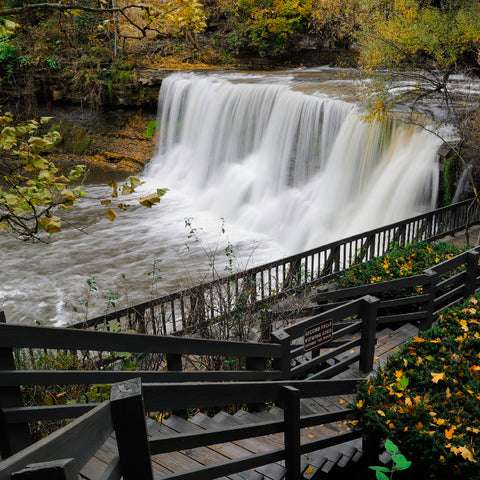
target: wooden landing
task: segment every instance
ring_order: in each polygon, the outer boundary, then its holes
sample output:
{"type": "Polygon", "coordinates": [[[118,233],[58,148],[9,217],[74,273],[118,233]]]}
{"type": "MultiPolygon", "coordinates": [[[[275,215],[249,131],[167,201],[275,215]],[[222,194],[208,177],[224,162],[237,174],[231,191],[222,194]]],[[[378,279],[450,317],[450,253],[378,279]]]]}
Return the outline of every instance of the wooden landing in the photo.
{"type": "MultiPolygon", "coordinates": [[[[151,456],[154,475],[160,477],[173,473],[196,468],[275,449],[283,448],[283,433],[241,440],[234,442],[151,456]]],[[[226,428],[272,420],[283,419],[283,410],[274,406],[271,410],[251,413],[241,409],[232,415],[223,411],[211,417],[199,412],[188,420],[173,415],[161,424],[147,417],[148,432],[152,437],[200,431],[215,428],[226,428]]],[[[305,479],[327,477],[332,471],[356,462],[362,457],[361,440],[355,440],[302,456],[302,469],[305,479]]],[[[402,344],[413,336],[418,334],[418,329],[410,324],[396,330],[386,329],[378,333],[375,354],[375,370],[384,365],[387,359],[402,344]]],[[[301,415],[330,412],[346,408],[353,399],[352,395],[320,397],[301,400],[301,415]]],[[[84,479],[97,480],[111,459],[118,454],[115,437],[111,437],[84,468],[81,473],[84,479]]],[[[228,476],[232,480],[282,480],[285,475],[284,462],[279,462],[228,476]]],[[[351,430],[348,422],[337,422],[303,429],[300,434],[302,443],[321,438],[327,437],[351,430]]],[[[358,362],[334,378],[343,379],[365,377],[358,369],[358,362]]],[[[354,354],[355,350],[343,354],[336,360],[341,361],[347,356],[354,354]]]]}

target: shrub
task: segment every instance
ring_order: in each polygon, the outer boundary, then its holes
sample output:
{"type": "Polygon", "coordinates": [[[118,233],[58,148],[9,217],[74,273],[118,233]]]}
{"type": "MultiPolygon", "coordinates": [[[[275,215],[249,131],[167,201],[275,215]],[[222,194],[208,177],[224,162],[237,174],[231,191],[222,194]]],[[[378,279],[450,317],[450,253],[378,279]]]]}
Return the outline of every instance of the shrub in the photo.
{"type": "Polygon", "coordinates": [[[465,251],[468,247],[462,248],[442,242],[436,243],[424,243],[416,243],[404,246],[395,245],[390,248],[387,254],[373,259],[367,262],[355,265],[350,269],[342,273],[336,280],[336,288],[338,289],[359,286],[367,284],[371,284],[414,275],[420,274],[426,269],[451,258],[465,251]]]}
{"type": "Polygon", "coordinates": [[[7,72],[11,72],[17,60],[17,52],[15,46],[5,40],[0,38],[0,65],[6,68],[7,72]]]}
{"type": "Polygon", "coordinates": [[[425,478],[445,479],[460,478],[480,478],[480,463],[477,456],[480,451],[480,320],[479,293],[459,307],[446,310],[440,316],[436,326],[407,343],[395,354],[391,356],[384,369],[377,372],[375,376],[360,385],[353,407],[356,426],[367,438],[389,438],[412,460],[415,470],[425,478]]]}
{"type": "Polygon", "coordinates": [[[152,138],[157,132],[159,128],[158,122],[155,120],[154,120],[150,122],[149,123],[146,131],[145,138],[148,139],[152,138]]]}

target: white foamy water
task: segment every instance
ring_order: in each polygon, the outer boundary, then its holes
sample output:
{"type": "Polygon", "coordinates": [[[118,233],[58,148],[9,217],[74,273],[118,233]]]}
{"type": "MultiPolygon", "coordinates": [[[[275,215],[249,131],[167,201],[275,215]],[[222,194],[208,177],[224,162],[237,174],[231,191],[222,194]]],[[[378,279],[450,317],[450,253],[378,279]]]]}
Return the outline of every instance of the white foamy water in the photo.
{"type": "Polygon", "coordinates": [[[164,80],[160,94],[158,151],[146,169],[139,195],[159,186],[171,189],[159,205],[150,210],[135,206],[112,223],[102,217],[98,198],[109,189],[104,185],[86,188],[92,198],[71,213],[70,220],[79,225],[91,222],[86,235],[68,227],[47,245],[25,244],[5,236],[0,237],[3,255],[0,291],[0,300],[9,322],[59,324],[80,320],[85,313],[85,301],[89,303],[88,316],[98,315],[107,309],[113,293],[121,294],[114,302],[118,308],[195,284],[199,280],[212,278],[209,263],[214,263],[220,274],[231,259],[235,268],[246,268],[425,211],[434,207],[437,180],[436,153],[439,141],[421,130],[399,124],[365,123],[357,107],[347,102],[327,98],[320,83],[310,82],[303,93],[305,71],[298,78],[290,74],[263,75],[175,74],[164,80]],[[152,287],[152,266],[154,262],[161,270],[162,278],[152,287]],[[99,288],[89,296],[85,280],[94,277],[99,288]],[[230,241],[233,246],[233,256],[224,251],[230,241]],[[185,218],[192,218],[191,226],[185,227],[185,218]]]}

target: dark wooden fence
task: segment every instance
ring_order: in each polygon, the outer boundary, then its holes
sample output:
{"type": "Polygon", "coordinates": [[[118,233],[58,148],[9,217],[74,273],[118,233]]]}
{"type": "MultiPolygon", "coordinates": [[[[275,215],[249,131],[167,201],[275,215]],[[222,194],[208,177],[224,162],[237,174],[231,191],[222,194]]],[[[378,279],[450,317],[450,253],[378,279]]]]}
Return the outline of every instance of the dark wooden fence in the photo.
{"type": "Polygon", "coordinates": [[[410,323],[417,324],[422,331],[431,327],[433,322],[441,311],[458,303],[461,299],[465,299],[474,293],[480,284],[479,269],[480,245],[438,264],[419,275],[389,281],[326,292],[320,292],[313,296],[314,301],[320,303],[319,310],[328,310],[350,302],[354,299],[368,295],[379,297],[377,325],[410,323]]]}
{"type": "MultiPolygon", "coordinates": [[[[0,437],[2,457],[6,457],[30,444],[28,433],[28,423],[78,417],[95,407],[95,403],[24,407],[20,393],[20,386],[58,385],[60,390],[67,385],[80,385],[111,384],[139,377],[145,382],[167,383],[178,382],[272,381],[302,378],[316,367],[324,367],[312,362],[301,372],[292,368],[292,341],[303,343],[303,330],[323,320],[321,314],[277,333],[274,338],[277,343],[249,343],[195,339],[179,337],[83,330],[38,326],[12,325],[0,322],[0,392],[9,393],[9,398],[2,396],[0,403],[0,416],[2,423],[0,437]],[[16,370],[15,365],[15,349],[21,349],[25,355],[35,358],[37,348],[42,356],[50,352],[69,351],[79,356],[96,359],[98,354],[108,353],[109,358],[113,352],[139,354],[143,357],[160,354],[164,357],[158,367],[161,371],[136,370],[130,371],[121,370],[122,357],[107,366],[115,370],[16,370]],[[228,359],[228,370],[219,371],[185,370],[186,358],[197,359],[206,356],[228,359]]],[[[324,345],[332,348],[331,359],[353,344],[336,340],[358,330],[362,333],[359,356],[363,370],[368,371],[372,369],[375,338],[375,300],[368,298],[358,299],[327,314],[336,322],[333,338],[324,345]],[[359,321],[346,327],[345,319],[354,314],[364,318],[364,327],[359,321]]],[[[327,370],[321,378],[327,378],[333,375],[333,371],[327,370]]],[[[298,350],[301,346],[293,346],[293,355],[298,350]]],[[[347,368],[348,364],[342,364],[341,368],[347,368]]],[[[190,362],[188,368],[195,364],[190,362]]]]}
{"type": "Polygon", "coordinates": [[[212,383],[162,384],[144,384],[137,378],[113,386],[111,399],[102,404],[49,437],[14,455],[0,464],[0,480],[21,479],[39,480],[47,478],[61,478],[65,480],[74,480],[76,474],[111,433],[115,432],[119,455],[112,459],[102,475],[102,479],[117,480],[122,476],[124,480],[153,479],[151,455],[159,454],[277,433],[284,433],[284,448],[274,450],[163,477],[167,479],[198,480],[215,478],[285,460],[286,478],[292,480],[300,478],[300,455],[358,438],[359,434],[354,432],[341,433],[322,439],[301,443],[300,429],[345,420],[351,411],[347,408],[330,413],[300,416],[300,399],[305,398],[354,393],[359,380],[322,380],[307,382],[296,381],[284,382],[259,382],[219,384],[212,383]],[[274,402],[284,407],[284,419],[225,429],[215,429],[189,434],[174,434],[167,437],[149,438],[146,427],[145,415],[150,411],[220,406],[238,403],[257,403],[274,402]],[[55,468],[57,476],[50,476],[55,468]]]}
{"type": "MultiPolygon", "coordinates": [[[[127,328],[133,328],[140,333],[171,334],[182,332],[200,332],[213,322],[224,321],[228,323],[233,337],[242,339],[241,328],[234,320],[240,314],[244,319],[247,313],[254,316],[263,307],[300,289],[310,288],[330,280],[343,270],[386,253],[392,244],[404,245],[418,241],[433,241],[464,229],[480,221],[480,207],[476,201],[468,200],[462,202],[328,244],[314,249],[194,287],[72,325],[76,328],[94,327],[112,320],[118,321],[127,328]]],[[[265,319],[260,312],[257,319],[260,324],[265,319]]]]}
{"type": "MultiPolygon", "coordinates": [[[[324,442],[299,447],[298,430],[301,426],[325,423],[327,417],[306,420],[297,416],[288,405],[292,398],[334,394],[326,393],[348,384],[330,380],[322,380],[342,371],[355,361],[359,361],[360,368],[367,372],[372,366],[375,341],[375,329],[380,325],[418,321],[420,328],[427,328],[443,307],[453,305],[477,291],[479,283],[479,246],[438,265],[416,277],[327,293],[328,301],[348,301],[343,305],[328,304],[331,309],[271,334],[275,343],[261,344],[193,339],[47,327],[0,324],[0,411],[2,456],[10,458],[0,464],[0,480],[9,478],[5,472],[16,472],[39,459],[50,462],[40,468],[65,468],[68,473],[73,467],[69,459],[75,450],[59,448],[66,439],[82,444],[83,418],[89,426],[93,415],[99,415],[98,425],[104,425],[99,432],[92,431],[89,443],[92,447],[85,448],[77,460],[77,470],[111,430],[111,424],[119,436],[122,428],[143,436],[142,422],[135,422],[137,426],[120,426],[121,422],[112,412],[112,424],[102,417],[122,395],[114,391],[110,405],[103,410],[96,404],[58,405],[25,407],[22,403],[19,386],[85,384],[122,382],[138,378],[144,382],[145,411],[206,407],[242,402],[257,404],[268,401],[282,401],[288,412],[286,424],[264,425],[262,432],[285,432],[287,449],[302,453],[345,441],[346,437],[331,438],[324,442]],[[136,352],[164,355],[169,371],[20,371],[15,369],[13,348],[53,350],[119,352],[136,352]],[[236,371],[180,371],[188,354],[239,357],[236,371]],[[52,419],[73,418],[81,415],[79,419],[53,435],[29,447],[27,423],[52,419]],[[330,320],[333,326],[331,340],[320,347],[331,349],[331,354],[318,355],[317,346],[305,354],[305,331],[330,320]],[[379,300],[369,296],[351,300],[357,295],[368,293],[382,297],[385,293],[419,286],[426,286],[420,294],[401,298],[401,303],[391,300],[379,300]],[[383,308],[413,308],[415,312],[377,316],[379,305],[383,308]],[[341,361],[330,362],[335,356],[359,346],[361,351],[341,361]],[[307,382],[292,378],[309,378],[307,382]],[[230,380],[238,381],[234,383],[219,383],[230,380]],[[353,316],[358,318],[344,322],[353,316]]],[[[148,447],[153,454],[176,448],[203,445],[203,441],[218,442],[252,436],[259,431],[251,427],[234,430],[230,438],[227,432],[216,432],[219,436],[177,436],[169,443],[161,439],[148,441],[148,447]]],[[[206,473],[190,472],[184,478],[211,478],[285,458],[285,450],[271,453],[206,469],[206,473]]],[[[128,460],[122,458],[128,448],[119,445],[121,457],[110,464],[104,478],[119,478],[119,471],[126,475],[128,460]]],[[[297,461],[292,457],[287,463],[292,472],[298,472],[297,461]]],[[[119,417],[124,420],[135,418],[124,411],[119,417]]],[[[355,381],[342,393],[352,393],[355,381]]],[[[141,403],[136,393],[136,406],[141,403]]]]}
{"type": "MultiPolygon", "coordinates": [[[[345,441],[345,436],[325,442],[299,446],[298,429],[303,426],[325,423],[325,418],[306,419],[297,415],[298,398],[339,393],[353,393],[354,382],[346,383],[330,380],[316,380],[333,375],[357,359],[364,370],[371,369],[376,325],[391,322],[398,323],[416,321],[421,328],[428,328],[441,309],[454,304],[473,293],[478,287],[478,262],[480,246],[429,269],[418,277],[360,287],[354,291],[329,293],[328,302],[348,301],[343,305],[328,304],[331,309],[272,334],[273,343],[261,344],[193,339],[109,332],[6,324],[4,316],[0,315],[0,443],[3,458],[10,457],[0,463],[0,480],[11,478],[36,478],[30,475],[37,469],[39,478],[45,478],[45,471],[62,469],[65,478],[87,461],[89,456],[114,429],[118,438],[131,429],[144,438],[142,423],[138,418],[144,407],[138,392],[138,383],[127,382],[138,377],[144,382],[145,411],[210,406],[232,400],[259,403],[267,401],[282,401],[287,411],[285,423],[263,426],[285,434],[286,449],[216,467],[207,468],[205,474],[196,471],[185,474],[185,478],[212,478],[285,458],[292,478],[297,478],[298,454],[345,441]],[[14,356],[15,348],[40,349],[46,354],[51,350],[65,350],[76,352],[130,352],[145,355],[162,355],[167,371],[123,371],[119,370],[67,371],[16,370],[14,356]],[[102,408],[95,404],[57,405],[27,407],[23,405],[20,386],[36,385],[101,384],[127,381],[113,391],[111,400],[102,408]],[[305,331],[317,325],[332,320],[333,334],[328,346],[335,348],[335,355],[353,347],[360,347],[360,353],[342,363],[329,364],[326,356],[319,357],[314,347],[301,362],[295,361],[303,355],[305,331]],[[237,357],[235,371],[183,371],[185,358],[190,355],[228,358],[237,357]],[[29,447],[28,422],[78,417],[74,422],[34,445],[29,447]],[[376,300],[370,297],[353,300],[358,295],[377,295],[381,298],[385,291],[422,287],[422,293],[393,300],[376,300]],[[115,414],[115,402],[137,409],[137,421],[122,427],[122,421],[135,418],[123,409],[121,415],[115,414]],[[377,317],[378,306],[384,309],[400,308],[414,311],[377,317]],[[48,465],[31,467],[28,472],[20,472],[25,466],[44,460],[48,465]],[[362,319],[342,324],[342,320],[355,315],[362,319]],[[308,382],[291,380],[312,374],[308,382]],[[249,383],[216,384],[211,382],[232,381],[249,383]],[[347,335],[360,334],[358,339],[345,340],[347,335]],[[290,459],[286,457],[286,450],[295,452],[290,459]],[[91,424],[99,425],[99,431],[90,428],[91,424]],[[77,458],[75,446],[82,450],[77,458]],[[76,466],[72,466],[71,458],[75,458],[76,466]],[[86,441],[85,432],[92,432],[86,441]],[[72,448],[63,448],[67,441],[72,448]],[[179,386],[169,382],[183,382],[179,386]],[[201,384],[190,382],[210,382],[201,384]],[[448,273],[457,270],[454,275],[448,273]]],[[[173,439],[169,448],[162,439],[146,441],[151,452],[158,453],[181,443],[183,448],[236,438],[246,438],[259,432],[248,427],[231,432],[215,432],[220,436],[198,438],[187,436],[173,439]]],[[[119,478],[120,472],[128,479],[130,460],[119,442],[120,457],[112,461],[103,478],[119,478]]],[[[151,460],[142,460],[145,466],[151,460]]]]}

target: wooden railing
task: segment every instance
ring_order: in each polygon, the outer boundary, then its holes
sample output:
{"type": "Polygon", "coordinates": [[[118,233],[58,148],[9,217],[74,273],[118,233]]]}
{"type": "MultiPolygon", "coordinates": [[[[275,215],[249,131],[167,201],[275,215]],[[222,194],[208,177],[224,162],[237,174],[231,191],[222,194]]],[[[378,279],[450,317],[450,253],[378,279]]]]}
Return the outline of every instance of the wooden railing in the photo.
{"type": "MultiPolygon", "coordinates": [[[[207,283],[72,325],[76,328],[94,327],[115,320],[128,328],[132,328],[141,333],[168,334],[200,332],[213,322],[221,320],[234,323],[235,316],[255,315],[261,308],[300,289],[310,288],[330,280],[343,270],[386,253],[392,244],[404,245],[418,241],[433,241],[464,229],[480,221],[480,206],[471,199],[344,239],[273,262],[253,268],[207,283]]],[[[258,322],[267,321],[260,311],[258,322]]],[[[234,338],[239,338],[237,330],[232,328],[234,338]]]]}
{"type": "MultiPolygon", "coordinates": [[[[292,341],[303,343],[303,330],[323,320],[322,315],[277,332],[273,341],[279,343],[252,343],[195,339],[180,337],[70,329],[40,326],[12,325],[0,322],[0,417],[3,424],[0,433],[1,456],[6,457],[26,447],[30,442],[27,424],[40,421],[74,418],[91,410],[96,404],[83,403],[64,405],[36,406],[24,407],[19,387],[42,385],[59,385],[62,389],[67,385],[80,385],[111,384],[138,377],[145,382],[165,383],[180,382],[231,382],[287,380],[293,378],[304,378],[312,369],[324,367],[314,361],[300,372],[292,366],[292,341]],[[22,349],[22,354],[35,359],[36,349],[40,349],[40,355],[64,351],[88,360],[86,368],[93,366],[97,369],[87,370],[16,370],[15,365],[15,349],[22,349]],[[156,370],[121,370],[122,359],[127,354],[148,364],[150,356],[156,356],[156,370]],[[216,363],[218,369],[226,361],[228,370],[201,370],[206,367],[200,361],[206,357],[221,360],[216,363]],[[112,360],[105,366],[103,353],[112,360]],[[115,352],[121,352],[121,356],[116,357],[115,352]]],[[[359,356],[362,369],[367,372],[372,369],[375,338],[375,300],[367,298],[356,300],[329,313],[329,317],[335,320],[335,333],[325,346],[332,349],[329,358],[344,351],[350,343],[336,340],[354,331],[361,330],[362,338],[359,356]],[[357,322],[346,327],[345,319],[354,313],[365,319],[366,329],[357,322]]],[[[326,370],[322,379],[333,375],[333,370],[326,370]]],[[[293,354],[301,347],[293,345],[293,354]]],[[[347,362],[340,367],[348,368],[347,362]]]]}
{"type": "Polygon", "coordinates": [[[37,480],[47,479],[54,469],[63,473],[62,480],[73,480],[101,444],[114,430],[119,454],[112,458],[100,478],[107,480],[144,480],[153,479],[151,455],[159,454],[277,433],[284,433],[284,447],[204,467],[163,477],[181,480],[211,479],[285,460],[286,478],[290,480],[300,479],[301,473],[300,457],[304,454],[357,438],[360,434],[350,431],[303,443],[300,434],[300,429],[345,420],[350,412],[348,408],[329,413],[300,416],[300,399],[354,393],[359,380],[320,380],[308,382],[295,381],[285,382],[259,382],[219,384],[212,383],[162,384],[144,384],[137,378],[113,386],[111,398],[80,418],[43,440],[0,463],[0,480],[6,480],[10,478],[37,480]],[[220,407],[240,403],[267,403],[283,404],[284,419],[264,422],[252,425],[209,430],[198,433],[169,435],[165,437],[149,438],[146,427],[145,416],[150,411],[160,411],[176,409],[220,407]]]}
{"type": "MultiPolygon", "coordinates": [[[[326,422],[325,418],[300,418],[295,412],[298,398],[321,395],[353,392],[354,384],[316,379],[330,376],[347,367],[353,361],[359,360],[361,368],[367,371],[371,366],[377,324],[417,321],[421,328],[428,328],[442,308],[453,305],[476,291],[478,286],[478,263],[480,247],[476,248],[435,266],[420,276],[331,293],[328,301],[349,301],[344,305],[328,305],[335,308],[273,333],[272,338],[275,343],[261,344],[217,341],[108,332],[6,324],[4,316],[0,315],[0,443],[2,458],[11,457],[0,463],[0,480],[5,480],[31,463],[42,461],[55,462],[31,468],[41,469],[38,478],[44,478],[45,468],[64,468],[67,473],[74,468],[67,459],[74,457],[79,469],[112,429],[112,424],[118,438],[137,429],[144,438],[140,416],[145,411],[139,408],[138,382],[122,384],[103,409],[94,404],[60,405],[24,407],[19,387],[33,385],[103,384],[128,381],[139,377],[144,382],[155,382],[154,386],[144,385],[146,411],[210,406],[232,400],[259,403],[267,401],[283,401],[288,413],[285,423],[263,426],[285,434],[286,449],[248,459],[209,469],[203,478],[211,478],[285,458],[291,475],[296,475],[299,454],[345,441],[346,437],[332,438],[325,442],[299,446],[298,431],[301,426],[314,425],[326,422]],[[126,352],[160,356],[169,371],[123,371],[119,370],[67,371],[15,370],[14,348],[52,350],[68,350],[74,352],[126,352]],[[303,362],[292,362],[305,352],[305,331],[331,320],[333,327],[332,339],[322,347],[336,348],[330,357],[318,356],[314,346],[303,362]],[[228,358],[237,357],[234,371],[183,371],[185,359],[189,355],[228,358]],[[29,446],[28,423],[52,419],[80,417],[76,421],[33,446],[29,446]],[[369,297],[353,300],[357,295],[374,294],[382,298],[383,292],[414,287],[422,286],[422,293],[397,299],[377,301],[369,297]],[[126,397],[137,410],[137,421],[129,413],[115,416],[113,404],[126,397]],[[328,360],[352,347],[360,347],[360,353],[334,365],[325,364],[328,360]],[[85,441],[83,433],[90,429],[88,444],[77,459],[74,451],[61,446],[68,438],[74,446],[85,441]],[[376,310],[379,306],[384,309],[400,308],[414,311],[377,317],[376,310]],[[341,320],[356,314],[362,319],[341,325],[341,320]],[[313,372],[308,382],[290,379],[303,378],[313,372]],[[129,427],[121,427],[123,420],[133,420],[129,427]],[[344,340],[349,334],[355,334],[358,339],[344,340]],[[92,422],[99,425],[99,431],[90,428],[92,422]],[[458,268],[462,270],[452,276],[448,274],[458,268]],[[289,460],[286,456],[288,451],[295,452],[289,460]],[[234,380],[238,383],[211,383],[234,380]],[[138,393],[129,395],[133,387],[138,393]],[[205,385],[191,382],[210,382],[205,385]],[[179,386],[169,382],[183,382],[179,386]],[[108,410],[112,419],[108,421],[108,410]]],[[[219,437],[197,437],[190,436],[173,438],[169,447],[164,440],[146,441],[151,452],[158,453],[179,444],[197,446],[206,441],[224,441],[252,436],[257,430],[248,428],[214,433],[219,437]]],[[[120,458],[112,461],[103,478],[128,478],[129,456],[119,442],[120,458]]],[[[185,474],[185,478],[201,478],[194,472],[185,474]]],[[[150,460],[141,460],[146,466],[150,460]]],[[[15,478],[24,478],[20,472],[15,478]]]]}
{"type": "Polygon", "coordinates": [[[325,292],[320,292],[312,296],[312,301],[320,304],[317,310],[330,310],[341,305],[349,304],[352,300],[367,295],[379,297],[377,321],[378,325],[410,323],[419,325],[420,330],[425,330],[431,327],[433,322],[441,311],[456,304],[462,299],[466,299],[475,292],[479,285],[480,279],[479,261],[480,255],[480,246],[478,246],[425,270],[422,274],[389,281],[325,292]]]}

